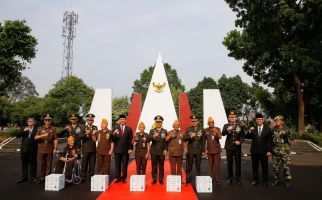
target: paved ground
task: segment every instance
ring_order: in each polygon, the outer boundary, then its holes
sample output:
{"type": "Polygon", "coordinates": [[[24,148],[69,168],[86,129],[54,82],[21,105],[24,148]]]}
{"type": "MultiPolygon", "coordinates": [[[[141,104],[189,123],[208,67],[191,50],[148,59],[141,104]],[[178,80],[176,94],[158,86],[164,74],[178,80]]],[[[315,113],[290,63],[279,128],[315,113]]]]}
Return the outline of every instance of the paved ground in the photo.
{"type": "MultiPolygon", "coordinates": [[[[304,154],[292,155],[292,170],[294,178],[291,189],[285,189],[281,186],[276,188],[266,188],[260,184],[258,187],[252,187],[250,183],[251,181],[251,165],[249,157],[244,157],[242,163],[242,186],[238,186],[234,185],[230,186],[226,185],[224,180],[227,174],[226,165],[226,160],[222,159],[221,168],[223,184],[215,186],[213,194],[197,194],[199,199],[239,199],[267,199],[271,200],[284,199],[320,199],[322,194],[322,153],[302,153],[304,154]]],[[[6,153],[2,152],[0,155],[0,200],[25,199],[31,199],[35,200],[52,199],[58,200],[73,199],[81,200],[82,199],[94,199],[100,194],[95,192],[90,192],[90,184],[88,180],[85,184],[70,186],[59,192],[48,192],[44,191],[44,184],[39,185],[30,183],[16,184],[16,182],[20,177],[20,166],[19,153],[6,153]]],[[[207,175],[207,160],[203,158],[202,165],[202,174],[207,175]]],[[[112,173],[114,170],[114,159],[112,162],[112,173]]],[[[114,177],[113,172],[110,177],[114,177]]],[[[270,173],[271,171],[271,162],[270,164],[270,173]]]]}

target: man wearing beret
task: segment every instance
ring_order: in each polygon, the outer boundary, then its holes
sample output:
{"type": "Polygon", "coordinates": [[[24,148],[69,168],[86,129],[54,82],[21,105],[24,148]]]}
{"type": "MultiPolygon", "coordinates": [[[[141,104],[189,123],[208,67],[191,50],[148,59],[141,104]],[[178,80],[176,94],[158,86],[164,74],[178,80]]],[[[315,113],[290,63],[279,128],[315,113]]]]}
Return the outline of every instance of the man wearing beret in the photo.
{"type": "Polygon", "coordinates": [[[86,120],[87,124],[85,126],[85,130],[80,132],[79,139],[81,140],[82,144],[82,151],[81,176],[83,183],[86,179],[87,175],[87,170],[90,177],[94,175],[94,170],[96,159],[96,147],[95,138],[95,134],[98,130],[97,126],[93,125],[94,121],[95,115],[90,113],[86,115],[86,120]]]}
{"type": "Polygon", "coordinates": [[[115,178],[116,178],[115,183],[121,182],[126,183],[129,154],[131,154],[133,150],[132,137],[133,139],[132,130],[130,127],[126,125],[126,116],[123,114],[119,116],[119,124],[114,128],[113,133],[114,150],[115,164],[116,169],[115,178]]]}
{"type": "Polygon", "coordinates": [[[243,127],[237,122],[237,116],[235,112],[231,111],[228,115],[228,121],[229,123],[224,125],[222,132],[223,137],[224,136],[228,135],[227,136],[225,143],[226,154],[227,156],[227,161],[228,175],[227,184],[231,185],[233,181],[233,161],[235,162],[236,174],[236,183],[237,185],[241,185],[241,145],[244,140],[245,135],[243,127]]]}
{"type": "Polygon", "coordinates": [[[215,125],[213,117],[209,117],[208,120],[208,128],[205,129],[203,137],[205,146],[205,152],[208,156],[208,161],[209,175],[212,179],[215,184],[220,184],[220,163],[221,157],[220,153],[222,152],[219,140],[223,137],[222,136],[220,128],[213,126],[215,125]],[[215,176],[214,173],[214,167],[215,169],[215,176]]]}
{"type": "Polygon", "coordinates": [[[73,136],[75,140],[75,145],[77,149],[80,149],[81,147],[80,139],[80,135],[83,135],[84,127],[80,124],[78,122],[78,115],[76,114],[71,114],[70,117],[70,124],[66,125],[67,126],[63,129],[61,134],[66,138],[70,137],[68,136],[73,136]]]}
{"type": "Polygon", "coordinates": [[[44,118],[44,126],[40,127],[37,132],[35,138],[39,142],[38,145],[38,155],[40,159],[41,179],[37,182],[40,183],[44,182],[46,176],[50,174],[51,173],[52,165],[53,154],[55,155],[57,152],[57,128],[53,127],[52,124],[52,117],[50,114],[46,114],[44,118]]]}
{"type": "Polygon", "coordinates": [[[249,129],[247,135],[246,133],[246,138],[248,138],[252,140],[250,152],[251,152],[252,168],[253,179],[252,183],[253,187],[258,185],[259,177],[258,172],[259,166],[259,162],[261,165],[263,182],[266,187],[268,186],[268,157],[272,155],[271,153],[272,151],[272,133],[270,128],[264,123],[264,119],[262,114],[258,112],[255,116],[256,120],[256,126],[249,129]]]}
{"type": "Polygon", "coordinates": [[[36,176],[37,168],[37,157],[38,141],[34,139],[38,128],[35,125],[35,120],[32,116],[27,119],[27,126],[22,128],[16,137],[18,138],[22,138],[20,151],[21,155],[22,173],[22,178],[16,183],[21,183],[27,181],[28,179],[28,168],[29,166],[30,176],[30,181],[33,183],[37,182],[36,176]]]}
{"type": "Polygon", "coordinates": [[[152,185],[156,184],[157,180],[157,174],[159,168],[159,182],[162,186],[164,183],[164,163],[166,152],[167,154],[168,145],[165,139],[166,139],[167,135],[167,130],[163,129],[162,126],[163,120],[164,120],[162,116],[158,115],[154,118],[155,122],[155,128],[151,129],[149,133],[149,137],[152,142],[150,153],[151,151],[152,169],[152,177],[153,179],[151,183],[152,185]]]}
{"type": "Polygon", "coordinates": [[[195,163],[197,177],[201,174],[201,168],[200,168],[203,149],[204,145],[203,142],[203,130],[199,125],[199,119],[196,115],[192,115],[191,117],[190,115],[191,122],[191,126],[187,128],[186,133],[184,136],[184,140],[188,143],[188,152],[187,157],[188,163],[188,167],[186,171],[186,184],[188,184],[191,182],[192,176],[193,163],[195,163]]]}

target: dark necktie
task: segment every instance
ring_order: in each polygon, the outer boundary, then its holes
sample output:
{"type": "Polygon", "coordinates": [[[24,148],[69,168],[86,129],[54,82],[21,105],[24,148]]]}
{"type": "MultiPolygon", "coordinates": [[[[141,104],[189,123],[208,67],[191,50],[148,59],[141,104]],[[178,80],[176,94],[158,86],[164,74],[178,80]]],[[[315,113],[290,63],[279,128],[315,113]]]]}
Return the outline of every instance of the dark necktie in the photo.
{"type": "Polygon", "coordinates": [[[259,127],[258,132],[259,138],[261,135],[262,129],[263,128],[259,127]]]}

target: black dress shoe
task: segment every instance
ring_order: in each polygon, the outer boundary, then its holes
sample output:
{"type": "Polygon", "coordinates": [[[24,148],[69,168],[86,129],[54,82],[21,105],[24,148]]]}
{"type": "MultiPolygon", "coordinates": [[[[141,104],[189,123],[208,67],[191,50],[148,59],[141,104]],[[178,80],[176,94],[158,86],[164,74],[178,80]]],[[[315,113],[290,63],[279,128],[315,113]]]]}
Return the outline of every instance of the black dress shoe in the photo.
{"type": "Polygon", "coordinates": [[[22,182],[27,182],[29,180],[27,179],[22,179],[18,181],[17,180],[17,184],[24,183],[22,182]]]}
{"type": "Polygon", "coordinates": [[[232,184],[233,180],[234,179],[230,178],[227,180],[227,184],[230,185],[232,184]]]}
{"type": "Polygon", "coordinates": [[[284,185],[286,189],[290,188],[290,181],[288,180],[286,180],[285,185],[284,185]]]}
{"type": "Polygon", "coordinates": [[[30,182],[33,183],[37,183],[37,179],[35,177],[33,180],[32,178],[30,182]]]}
{"type": "Polygon", "coordinates": [[[163,180],[159,180],[159,183],[162,185],[164,185],[164,181],[163,180]]]}
{"type": "Polygon", "coordinates": [[[150,183],[153,185],[157,183],[156,182],[158,181],[154,180],[150,183]]]}
{"type": "Polygon", "coordinates": [[[272,184],[273,188],[274,187],[278,186],[279,180],[274,180],[272,184]]]}
{"type": "Polygon", "coordinates": [[[257,186],[258,185],[258,181],[254,180],[253,180],[251,184],[253,185],[251,186],[257,186]]]}
{"type": "Polygon", "coordinates": [[[45,180],[43,179],[39,180],[35,183],[40,184],[45,182],[45,180]]]}
{"type": "Polygon", "coordinates": [[[126,183],[126,180],[124,179],[121,180],[123,181],[121,182],[126,183]]]}
{"type": "Polygon", "coordinates": [[[190,180],[186,180],[185,184],[190,184],[192,182],[190,180]]]}
{"type": "Polygon", "coordinates": [[[113,182],[118,183],[122,180],[121,179],[117,179],[113,182]]]}
{"type": "Polygon", "coordinates": [[[267,187],[269,186],[267,181],[264,181],[263,184],[266,188],[267,187]]]}
{"type": "Polygon", "coordinates": [[[241,181],[240,180],[236,180],[236,183],[239,187],[241,185],[241,181]]]}

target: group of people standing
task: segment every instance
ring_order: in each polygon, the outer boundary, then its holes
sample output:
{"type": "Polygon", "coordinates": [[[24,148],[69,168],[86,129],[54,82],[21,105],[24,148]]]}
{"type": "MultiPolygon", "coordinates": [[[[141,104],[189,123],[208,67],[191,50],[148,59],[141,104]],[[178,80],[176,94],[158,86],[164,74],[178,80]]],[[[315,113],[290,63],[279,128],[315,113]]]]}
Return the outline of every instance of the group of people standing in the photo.
{"type": "MultiPolygon", "coordinates": [[[[96,161],[98,174],[110,174],[111,156],[114,152],[115,168],[115,183],[122,182],[126,184],[129,155],[134,151],[137,174],[146,174],[147,161],[151,156],[152,170],[152,186],[158,182],[164,185],[164,161],[168,153],[172,175],[182,175],[183,158],[186,154],[187,167],[185,184],[189,184],[193,180],[192,173],[193,165],[195,165],[196,175],[200,175],[202,154],[208,154],[208,171],[215,185],[221,183],[220,171],[221,151],[220,140],[222,136],[226,136],[225,148],[226,152],[228,177],[227,184],[233,184],[234,177],[237,185],[241,185],[241,146],[245,138],[252,139],[251,154],[253,177],[252,185],[256,186],[259,182],[258,168],[261,163],[263,182],[268,187],[268,157],[273,156],[273,186],[278,185],[280,168],[282,167],[286,181],[285,186],[289,188],[291,179],[290,168],[290,135],[284,127],[283,117],[279,116],[275,118],[275,125],[272,129],[265,125],[262,114],[256,114],[256,126],[247,130],[237,122],[237,116],[235,112],[228,112],[228,123],[221,129],[215,126],[215,122],[212,117],[208,117],[208,127],[204,129],[199,125],[199,118],[195,115],[190,116],[191,126],[186,129],[185,133],[180,130],[180,122],[176,120],[173,123],[173,129],[169,131],[165,130],[162,125],[164,118],[159,115],[155,117],[154,127],[147,133],[143,122],[138,123],[138,132],[133,135],[131,128],[126,125],[126,115],[120,115],[117,125],[111,130],[108,129],[108,123],[106,119],[101,120],[101,129],[93,125],[95,114],[86,114],[86,126],[79,124],[77,115],[70,115],[70,123],[59,134],[67,139],[67,144],[61,153],[55,164],[55,173],[65,173],[66,179],[70,179],[75,160],[81,160],[81,178],[82,182],[93,175],[96,161]],[[235,177],[233,171],[233,163],[235,163],[235,177]]],[[[18,183],[28,181],[28,166],[30,175],[30,181],[40,183],[44,181],[46,176],[51,173],[53,156],[57,153],[58,137],[57,128],[52,126],[52,116],[48,113],[44,118],[44,126],[35,128],[35,119],[31,117],[27,119],[27,126],[23,128],[17,136],[22,138],[21,150],[22,178],[18,183]],[[37,159],[37,153],[39,158],[41,175],[40,180],[36,179],[37,159]]]]}

